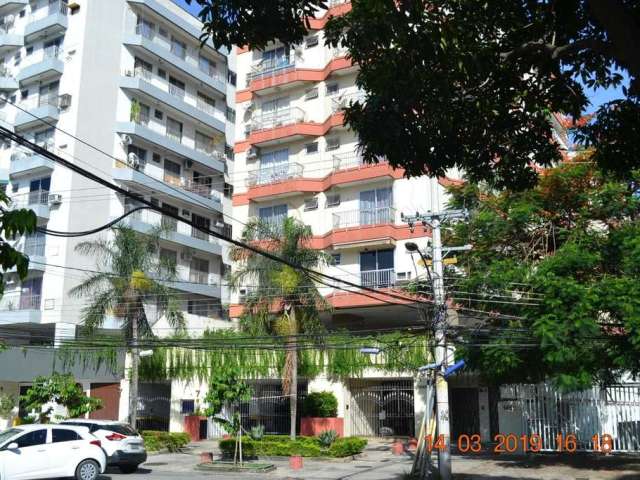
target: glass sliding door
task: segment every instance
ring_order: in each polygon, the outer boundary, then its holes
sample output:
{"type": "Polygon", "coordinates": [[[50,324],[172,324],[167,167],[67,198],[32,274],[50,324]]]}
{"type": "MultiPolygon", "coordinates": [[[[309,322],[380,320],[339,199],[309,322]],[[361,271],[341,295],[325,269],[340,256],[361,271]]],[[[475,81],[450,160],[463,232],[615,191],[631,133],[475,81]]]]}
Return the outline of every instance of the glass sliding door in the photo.
{"type": "Polygon", "coordinates": [[[392,189],[390,187],[360,192],[360,198],[359,202],[360,212],[360,225],[371,225],[389,223],[393,221],[391,204],[392,196],[392,189]]]}
{"type": "Polygon", "coordinates": [[[361,285],[374,288],[386,288],[392,286],[395,281],[394,258],[394,249],[370,251],[360,253],[361,285]]]}
{"type": "Polygon", "coordinates": [[[260,166],[258,182],[260,184],[264,184],[271,183],[283,180],[287,178],[289,162],[289,149],[282,149],[264,154],[260,157],[260,166]]]}

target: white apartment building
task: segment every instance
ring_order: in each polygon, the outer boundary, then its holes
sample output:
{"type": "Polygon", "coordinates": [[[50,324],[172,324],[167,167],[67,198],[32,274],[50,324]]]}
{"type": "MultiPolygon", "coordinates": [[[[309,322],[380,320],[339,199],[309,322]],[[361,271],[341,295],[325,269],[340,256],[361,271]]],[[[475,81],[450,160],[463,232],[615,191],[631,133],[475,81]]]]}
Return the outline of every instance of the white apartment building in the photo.
{"type": "MultiPolygon", "coordinates": [[[[237,112],[233,207],[233,231],[239,233],[248,219],[255,217],[277,221],[287,216],[294,217],[311,226],[313,234],[313,246],[330,254],[334,260],[325,272],[363,286],[391,290],[400,283],[416,277],[416,267],[404,245],[410,240],[425,249],[430,236],[421,225],[412,231],[400,215],[444,208],[446,199],[443,185],[452,179],[405,178],[403,170],[393,170],[383,159],[376,165],[364,164],[357,149],[358,137],[343,123],[343,107],[362,96],[355,84],[357,70],[343,50],[326,47],[323,29],[330,14],[337,15],[350,10],[350,2],[333,1],[328,12],[319,13],[310,23],[311,29],[301,45],[290,48],[276,43],[261,51],[238,50],[236,59],[238,78],[236,101],[237,112]]],[[[311,379],[306,386],[310,390],[333,389],[339,400],[339,415],[345,418],[345,435],[379,435],[390,429],[397,435],[415,435],[423,402],[419,385],[411,371],[391,376],[373,370],[363,379],[334,383],[324,378],[311,379]]],[[[416,311],[401,305],[388,305],[388,298],[362,295],[352,288],[347,291],[322,287],[321,291],[334,308],[322,318],[329,329],[347,328],[352,330],[398,328],[420,322],[416,311]]],[[[231,295],[230,315],[237,318],[243,311],[238,293],[231,295]]]]}
{"type": "MultiPolygon", "coordinates": [[[[0,109],[0,119],[18,133],[90,171],[196,223],[228,234],[230,228],[223,215],[230,213],[230,200],[226,194],[231,163],[233,101],[235,96],[233,61],[225,51],[200,46],[201,22],[169,0],[0,0],[0,93],[6,100],[0,109]]],[[[32,338],[21,338],[20,343],[41,341],[45,331],[51,341],[72,335],[80,320],[81,310],[91,299],[70,298],[67,292],[86,276],[82,269],[96,270],[95,259],[82,256],[73,250],[79,242],[102,235],[66,239],[38,234],[16,241],[19,248],[31,257],[27,280],[9,275],[6,291],[0,303],[0,328],[19,328],[21,332],[32,332],[32,338]]],[[[0,164],[8,171],[7,190],[15,207],[29,207],[36,212],[39,224],[56,231],[82,231],[101,226],[135,207],[135,203],[45,158],[7,143],[2,146],[0,164]]],[[[161,224],[170,230],[163,238],[162,255],[177,261],[179,280],[171,285],[182,298],[190,333],[195,334],[205,329],[227,327],[221,280],[228,263],[224,244],[184,224],[146,210],[127,218],[127,224],[141,233],[161,224]]],[[[28,368],[18,377],[9,374],[12,365],[0,359],[0,382],[4,389],[16,390],[34,376],[28,368]]],[[[119,411],[117,403],[99,415],[126,417],[126,398],[119,411]]],[[[111,399],[120,386],[117,374],[107,378],[113,385],[105,395],[111,399]]],[[[171,333],[161,318],[154,326],[159,335],[171,333]]],[[[94,381],[91,372],[82,380],[94,381]]]]}

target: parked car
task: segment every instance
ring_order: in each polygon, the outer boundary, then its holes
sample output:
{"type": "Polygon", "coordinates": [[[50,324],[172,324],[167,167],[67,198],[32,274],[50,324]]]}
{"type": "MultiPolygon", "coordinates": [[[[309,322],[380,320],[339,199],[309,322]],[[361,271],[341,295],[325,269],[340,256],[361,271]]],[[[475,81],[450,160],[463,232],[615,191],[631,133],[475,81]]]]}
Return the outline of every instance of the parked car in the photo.
{"type": "Polygon", "coordinates": [[[147,455],[142,437],[126,423],[116,421],[104,420],[76,419],[69,419],[60,424],[82,426],[89,428],[90,433],[94,435],[101,440],[102,447],[107,455],[107,464],[110,466],[118,466],[123,473],[131,473],[135,472],[140,464],[146,461],[147,455]]]}
{"type": "Polygon", "coordinates": [[[100,440],[90,433],[87,427],[51,424],[51,425],[33,424],[11,428],[0,433],[0,480],[30,480],[69,477],[79,480],[95,480],[106,468],[106,456],[101,446],[100,440]]]}

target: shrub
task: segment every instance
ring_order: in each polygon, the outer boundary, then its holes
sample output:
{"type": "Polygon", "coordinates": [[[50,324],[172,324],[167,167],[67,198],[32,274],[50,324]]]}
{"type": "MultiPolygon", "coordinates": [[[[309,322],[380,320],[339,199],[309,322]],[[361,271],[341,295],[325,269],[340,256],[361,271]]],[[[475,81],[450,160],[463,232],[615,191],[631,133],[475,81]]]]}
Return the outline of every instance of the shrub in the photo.
{"type": "Polygon", "coordinates": [[[344,438],[340,438],[335,441],[328,450],[329,456],[334,457],[343,457],[352,456],[361,453],[367,445],[367,440],[359,437],[346,437],[344,438]]]}
{"type": "Polygon", "coordinates": [[[141,434],[144,440],[147,451],[156,451],[166,449],[172,452],[178,451],[185,446],[189,444],[191,440],[189,435],[186,433],[174,433],[159,431],[143,431],[141,434]]]}
{"type": "Polygon", "coordinates": [[[318,439],[321,446],[325,448],[329,448],[336,440],[339,436],[335,430],[325,430],[318,435],[318,439]]]}
{"type": "Polygon", "coordinates": [[[251,439],[256,440],[262,440],[264,436],[265,428],[263,425],[259,425],[252,427],[250,431],[250,435],[251,439]]]}
{"type": "Polygon", "coordinates": [[[308,394],[303,403],[303,410],[304,416],[311,417],[315,417],[328,418],[337,416],[337,408],[338,404],[336,396],[331,392],[313,392],[308,394]]]}

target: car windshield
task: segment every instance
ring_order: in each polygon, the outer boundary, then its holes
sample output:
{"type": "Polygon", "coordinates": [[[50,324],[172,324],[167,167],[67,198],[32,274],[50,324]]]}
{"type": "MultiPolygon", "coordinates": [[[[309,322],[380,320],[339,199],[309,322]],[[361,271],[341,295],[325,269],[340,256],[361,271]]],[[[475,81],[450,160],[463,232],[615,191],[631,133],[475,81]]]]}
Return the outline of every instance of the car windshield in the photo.
{"type": "Polygon", "coordinates": [[[0,445],[1,445],[8,440],[18,434],[22,432],[23,430],[15,428],[12,428],[7,430],[0,432],[0,445]]]}

